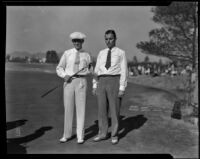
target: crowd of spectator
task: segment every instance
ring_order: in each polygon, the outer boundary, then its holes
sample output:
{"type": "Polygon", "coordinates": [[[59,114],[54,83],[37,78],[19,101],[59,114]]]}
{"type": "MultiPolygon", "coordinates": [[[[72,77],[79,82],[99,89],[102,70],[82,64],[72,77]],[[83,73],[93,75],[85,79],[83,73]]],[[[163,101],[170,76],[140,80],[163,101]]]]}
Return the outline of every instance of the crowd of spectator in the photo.
{"type": "Polygon", "coordinates": [[[164,64],[161,65],[157,63],[150,63],[146,64],[142,63],[138,63],[131,66],[129,66],[129,75],[132,76],[145,75],[149,75],[153,77],[167,75],[174,76],[187,74],[187,72],[191,72],[192,70],[192,66],[190,64],[180,65],[179,66],[174,63],[164,64]]]}
{"type": "Polygon", "coordinates": [[[164,64],[160,65],[159,63],[149,63],[147,64],[143,63],[133,64],[128,66],[129,70],[129,77],[132,76],[136,76],[145,75],[153,77],[160,76],[169,76],[173,78],[173,77],[177,76],[181,76],[185,77],[181,79],[185,80],[183,79],[187,80],[184,82],[185,84],[184,86],[188,96],[186,98],[187,102],[196,107],[198,107],[198,70],[193,69],[191,64],[189,63],[178,64],[171,62],[173,63],[164,64]]]}

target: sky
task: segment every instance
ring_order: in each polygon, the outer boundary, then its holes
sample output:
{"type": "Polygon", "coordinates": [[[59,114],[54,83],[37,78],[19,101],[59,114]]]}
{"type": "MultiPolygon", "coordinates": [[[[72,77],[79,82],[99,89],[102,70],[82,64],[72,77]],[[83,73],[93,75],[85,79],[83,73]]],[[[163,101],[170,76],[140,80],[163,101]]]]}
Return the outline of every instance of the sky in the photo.
{"type": "MultiPolygon", "coordinates": [[[[116,45],[125,51],[128,60],[132,60],[133,56],[137,56],[138,60],[142,61],[146,55],[136,48],[136,44],[141,41],[148,41],[149,39],[148,35],[150,30],[151,30],[160,26],[152,21],[153,13],[150,11],[153,6],[7,6],[6,29],[6,53],[11,53],[15,51],[27,51],[31,53],[42,52],[46,52],[49,50],[55,50],[58,52],[62,52],[73,47],[73,46],[69,37],[70,33],[77,31],[83,32],[87,37],[82,47],[87,51],[90,52],[92,56],[96,57],[101,49],[107,48],[104,39],[104,32],[109,29],[115,29],[117,36],[117,40],[116,45]]],[[[160,57],[150,56],[148,55],[152,61],[160,59],[160,57]]]]}

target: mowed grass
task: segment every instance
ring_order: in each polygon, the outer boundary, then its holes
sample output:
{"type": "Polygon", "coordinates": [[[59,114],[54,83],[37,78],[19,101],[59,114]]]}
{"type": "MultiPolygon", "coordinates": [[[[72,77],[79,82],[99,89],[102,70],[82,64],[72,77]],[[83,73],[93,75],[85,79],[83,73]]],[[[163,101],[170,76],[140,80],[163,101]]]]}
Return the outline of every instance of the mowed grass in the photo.
{"type": "MultiPolygon", "coordinates": [[[[23,131],[24,135],[29,133],[33,131],[39,127],[43,125],[47,126],[52,125],[57,127],[58,131],[62,132],[63,122],[64,117],[63,94],[63,90],[62,85],[50,93],[46,96],[42,98],[41,96],[50,89],[54,87],[63,83],[63,79],[59,78],[56,74],[39,72],[17,71],[7,71],[5,76],[6,96],[6,121],[13,121],[17,120],[24,119],[28,120],[27,124],[24,126],[23,131]]],[[[88,81],[88,91],[87,98],[90,98],[87,103],[87,105],[94,105],[97,109],[96,99],[92,98],[91,89],[91,79],[89,76],[88,81]]],[[[92,113],[90,113],[91,109],[87,109],[86,115],[90,114],[91,117],[96,116],[97,111],[92,113]]],[[[91,124],[94,121],[90,121],[91,124]]]]}
{"type": "MultiPolygon", "coordinates": [[[[149,104],[160,108],[167,107],[171,109],[173,105],[172,104],[176,97],[167,91],[156,88],[143,86],[129,83],[125,95],[123,99],[120,113],[123,118],[121,121],[120,134],[120,142],[115,146],[111,146],[110,140],[98,143],[94,143],[90,140],[98,133],[97,121],[97,113],[98,109],[97,104],[96,97],[91,94],[92,86],[91,77],[88,77],[88,86],[86,111],[85,126],[85,133],[86,141],[82,146],[76,145],[76,140],[72,140],[65,144],[59,144],[58,140],[62,135],[63,131],[64,109],[62,95],[62,86],[58,88],[42,99],[41,95],[50,89],[60,84],[64,81],[54,73],[48,73],[33,71],[34,72],[24,71],[6,71],[5,81],[6,87],[6,122],[24,119],[28,120],[25,125],[21,126],[21,137],[26,136],[31,134],[42,127],[49,127],[53,128],[41,136],[27,143],[28,144],[27,153],[169,153],[177,157],[187,157],[185,158],[195,157],[198,155],[197,146],[197,140],[196,136],[192,134],[190,129],[182,123],[174,119],[170,119],[170,113],[154,112],[149,111],[145,112],[139,111],[130,111],[129,108],[131,105],[146,106],[149,104]]],[[[15,138],[16,136],[14,129],[7,132],[8,138],[15,138]]],[[[76,120],[74,120],[73,130],[74,134],[76,130],[76,120]]]]}
{"type": "MultiPolygon", "coordinates": [[[[55,95],[50,97],[53,99],[49,101],[49,97],[42,99],[41,96],[46,90],[58,84],[61,82],[57,77],[50,74],[45,74],[41,72],[33,72],[13,71],[7,71],[5,76],[6,90],[6,121],[13,121],[21,119],[25,119],[28,120],[27,124],[23,128],[22,136],[34,131],[42,125],[44,125],[53,117],[49,118],[48,117],[51,110],[60,114],[62,109],[57,106],[52,107],[51,105],[53,104],[57,105],[61,102],[58,98],[62,99],[58,92],[57,93],[56,98],[54,98],[55,95]],[[49,103],[47,106],[46,101],[47,99],[49,103]]],[[[58,91],[60,90],[55,90],[58,91]]]]}

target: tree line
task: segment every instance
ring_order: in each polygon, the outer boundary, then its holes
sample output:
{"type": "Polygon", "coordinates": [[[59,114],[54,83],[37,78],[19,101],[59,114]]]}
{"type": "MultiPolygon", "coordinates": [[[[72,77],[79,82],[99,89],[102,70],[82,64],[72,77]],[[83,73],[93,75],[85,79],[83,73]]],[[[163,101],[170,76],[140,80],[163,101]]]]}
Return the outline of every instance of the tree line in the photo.
{"type": "Polygon", "coordinates": [[[54,50],[50,50],[46,52],[46,54],[45,61],[42,61],[42,59],[37,57],[26,57],[28,56],[22,57],[12,57],[10,54],[6,55],[6,61],[15,62],[30,63],[28,62],[33,63],[57,63],[59,62],[59,58],[58,53],[54,50]]]}

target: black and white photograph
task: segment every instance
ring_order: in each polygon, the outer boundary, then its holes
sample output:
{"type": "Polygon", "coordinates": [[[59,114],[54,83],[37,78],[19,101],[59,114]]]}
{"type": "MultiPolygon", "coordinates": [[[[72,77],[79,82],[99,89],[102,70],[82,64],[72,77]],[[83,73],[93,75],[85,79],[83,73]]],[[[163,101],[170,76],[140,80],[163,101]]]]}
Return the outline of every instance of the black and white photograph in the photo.
{"type": "Polygon", "coordinates": [[[8,5],[5,9],[6,29],[5,50],[5,105],[7,154],[168,154],[174,158],[199,158],[198,83],[198,1],[183,2],[179,1],[173,1],[167,5],[112,5],[96,5],[92,6],[64,5],[8,5]]]}

